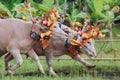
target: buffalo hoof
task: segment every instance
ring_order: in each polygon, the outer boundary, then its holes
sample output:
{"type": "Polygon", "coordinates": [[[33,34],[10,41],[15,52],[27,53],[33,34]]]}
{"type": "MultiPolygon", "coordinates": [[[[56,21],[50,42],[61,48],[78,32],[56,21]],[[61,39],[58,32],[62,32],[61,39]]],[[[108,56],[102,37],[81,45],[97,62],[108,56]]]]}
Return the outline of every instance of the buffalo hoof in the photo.
{"type": "Polygon", "coordinates": [[[39,70],[38,68],[38,70],[43,76],[45,73],[43,69],[39,70]]]}
{"type": "Polygon", "coordinates": [[[49,71],[49,75],[53,76],[51,77],[56,77],[58,75],[53,71],[49,71]]]}
{"type": "Polygon", "coordinates": [[[92,68],[95,68],[97,66],[95,65],[88,65],[90,66],[85,66],[90,69],[92,68]]]}
{"type": "Polygon", "coordinates": [[[13,75],[13,72],[11,70],[7,70],[6,76],[7,75],[13,75]]]}

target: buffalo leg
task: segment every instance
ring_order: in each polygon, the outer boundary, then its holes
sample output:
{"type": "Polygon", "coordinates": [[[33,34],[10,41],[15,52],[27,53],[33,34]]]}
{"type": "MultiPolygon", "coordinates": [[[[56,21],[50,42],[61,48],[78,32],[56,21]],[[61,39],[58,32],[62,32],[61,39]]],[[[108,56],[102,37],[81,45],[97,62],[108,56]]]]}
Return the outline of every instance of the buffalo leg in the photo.
{"type": "Polygon", "coordinates": [[[17,64],[11,67],[9,67],[9,71],[10,70],[14,71],[15,70],[22,65],[23,61],[22,57],[19,50],[17,49],[13,49],[9,51],[11,52],[10,53],[16,61],[17,63],[17,64]]]}
{"type": "Polygon", "coordinates": [[[13,57],[9,52],[5,57],[4,61],[5,59],[4,63],[5,61],[5,69],[8,70],[9,64],[10,61],[13,60],[13,57]]]}
{"type": "Polygon", "coordinates": [[[32,58],[36,63],[40,72],[43,74],[44,74],[44,70],[41,64],[40,63],[38,55],[35,53],[33,49],[28,52],[28,56],[32,58]]]}
{"type": "Polygon", "coordinates": [[[45,53],[45,55],[47,63],[49,70],[49,74],[53,76],[56,76],[57,75],[54,71],[52,67],[52,62],[53,54],[49,53],[45,53]]]}
{"type": "Polygon", "coordinates": [[[95,65],[93,64],[91,64],[86,61],[82,58],[81,58],[79,54],[78,54],[72,58],[77,61],[78,61],[84,65],[89,68],[95,67],[95,65]]]}
{"type": "Polygon", "coordinates": [[[7,72],[7,74],[13,74],[11,70],[9,70],[9,63],[12,59],[13,61],[13,56],[12,55],[8,53],[5,57],[4,61],[5,59],[4,63],[5,61],[5,69],[7,72]]]}

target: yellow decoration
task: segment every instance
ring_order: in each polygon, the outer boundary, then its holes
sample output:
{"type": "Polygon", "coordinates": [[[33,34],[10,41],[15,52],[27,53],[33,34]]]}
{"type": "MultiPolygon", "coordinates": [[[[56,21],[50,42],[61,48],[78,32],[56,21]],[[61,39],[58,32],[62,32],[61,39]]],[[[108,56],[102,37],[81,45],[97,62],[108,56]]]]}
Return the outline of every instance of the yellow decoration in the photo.
{"type": "Polygon", "coordinates": [[[40,33],[42,39],[44,36],[52,36],[51,33],[51,31],[49,31],[45,33],[40,33]]]}
{"type": "Polygon", "coordinates": [[[48,40],[42,39],[41,41],[42,47],[43,49],[47,48],[50,44],[50,39],[48,40]]]}
{"type": "Polygon", "coordinates": [[[75,25],[81,27],[83,26],[80,22],[76,22],[75,25]]]}
{"type": "Polygon", "coordinates": [[[57,11],[52,8],[46,15],[46,19],[50,25],[49,27],[51,28],[49,28],[51,32],[53,29],[53,27],[56,23],[58,18],[60,17],[57,11]]]}
{"type": "Polygon", "coordinates": [[[105,35],[102,35],[99,30],[99,26],[94,26],[96,27],[91,28],[88,30],[83,34],[82,33],[83,40],[79,43],[75,41],[77,40],[72,39],[71,41],[70,39],[70,44],[74,46],[80,46],[78,47],[82,48],[82,45],[90,40],[92,40],[100,36],[101,37],[105,37],[105,35]]]}
{"type": "Polygon", "coordinates": [[[51,31],[49,31],[45,33],[40,33],[41,37],[40,42],[41,40],[42,47],[43,49],[47,48],[50,44],[50,37],[52,36],[51,31]],[[44,38],[47,37],[49,38],[44,38]]]}
{"type": "Polygon", "coordinates": [[[76,42],[73,38],[71,41],[70,39],[70,44],[74,45],[75,46],[76,46],[80,43],[76,42]]]}
{"type": "Polygon", "coordinates": [[[25,20],[27,19],[26,16],[22,16],[22,19],[25,20]]]}
{"type": "Polygon", "coordinates": [[[17,12],[30,11],[26,8],[17,8],[17,12]]]}

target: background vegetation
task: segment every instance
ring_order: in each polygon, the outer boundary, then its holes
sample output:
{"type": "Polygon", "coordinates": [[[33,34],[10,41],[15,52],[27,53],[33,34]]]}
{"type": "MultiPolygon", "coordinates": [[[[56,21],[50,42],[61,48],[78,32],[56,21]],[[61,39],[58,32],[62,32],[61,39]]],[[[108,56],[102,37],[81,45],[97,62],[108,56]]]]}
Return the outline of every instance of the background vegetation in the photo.
{"type": "MultiPolygon", "coordinates": [[[[117,6],[119,7],[120,3],[120,0],[27,0],[27,2],[31,3],[32,11],[33,16],[39,16],[39,17],[43,14],[44,14],[48,11],[53,7],[61,14],[62,14],[64,6],[65,1],[67,1],[67,9],[65,17],[68,20],[72,23],[79,21],[79,22],[83,23],[83,18],[87,17],[91,19],[91,25],[94,25],[99,23],[103,25],[102,26],[101,28],[103,28],[102,32],[105,33],[110,34],[108,35],[112,37],[110,38],[113,38],[110,32],[111,30],[112,32],[112,27],[117,23],[120,22],[120,9],[115,9],[113,10],[114,7],[117,6]],[[114,23],[115,21],[116,23],[114,23]]],[[[28,11],[24,5],[24,3],[23,5],[24,0],[0,0],[0,17],[3,18],[18,18],[23,19],[28,21],[30,20],[29,18],[28,11]]],[[[119,37],[119,34],[115,33],[114,34],[116,35],[113,35],[119,37]]]]}

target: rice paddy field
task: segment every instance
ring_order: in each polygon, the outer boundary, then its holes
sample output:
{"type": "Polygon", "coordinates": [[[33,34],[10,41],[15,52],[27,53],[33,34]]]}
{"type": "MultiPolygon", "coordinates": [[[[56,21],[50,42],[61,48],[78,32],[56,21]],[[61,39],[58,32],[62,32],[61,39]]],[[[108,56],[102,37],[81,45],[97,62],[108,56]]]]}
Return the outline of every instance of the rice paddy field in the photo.
{"type": "MultiPolygon", "coordinates": [[[[4,56],[0,58],[0,80],[68,80],[66,79],[71,80],[120,80],[120,61],[110,60],[105,61],[103,60],[96,61],[92,60],[87,60],[88,62],[96,65],[96,67],[91,69],[85,67],[85,66],[78,62],[73,60],[70,57],[66,56],[61,56],[60,58],[70,59],[71,60],[58,60],[58,58],[54,58],[53,63],[53,68],[57,74],[57,76],[55,77],[50,76],[48,73],[48,68],[45,60],[40,60],[42,64],[46,74],[44,75],[43,75],[39,73],[36,65],[30,58],[26,59],[26,56],[22,55],[24,59],[24,62],[22,66],[15,71],[14,70],[14,75],[6,75],[4,64],[4,56]]],[[[119,48],[120,42],[114,42],[114,49],[111,49],[109,42],[103,42],[101,43],[96,43],[95,46],[98,53],[99,51],[97,58],[112,58],[117,57],[115,58],[120,58],[120,46],[119,48]]],[[[85,58],[88,57],[84,54],[80,56],[85,58]]],[[[44,56],[41,56],[38,58],[43,59],[44,59],[44,56]]],[[[12,61],[11,64],[15,64],[15,61],[12,61]]]]}

